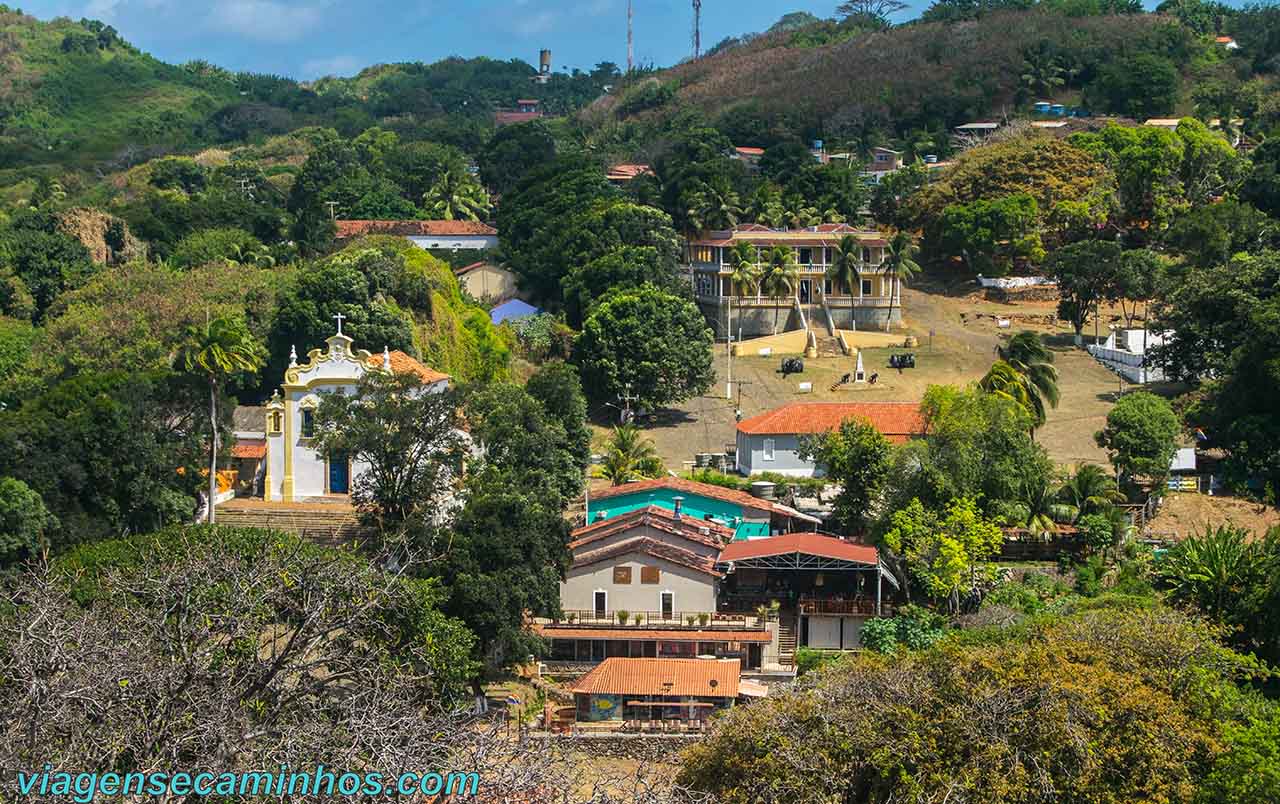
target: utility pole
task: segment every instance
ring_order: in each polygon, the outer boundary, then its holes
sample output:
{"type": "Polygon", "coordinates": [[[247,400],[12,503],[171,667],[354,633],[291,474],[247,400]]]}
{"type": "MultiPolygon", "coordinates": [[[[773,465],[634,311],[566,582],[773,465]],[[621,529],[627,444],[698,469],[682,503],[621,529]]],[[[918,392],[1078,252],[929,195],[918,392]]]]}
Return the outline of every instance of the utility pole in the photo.
{"type": "Polygon", "coordinates": [[[726,399],[732,400],[732,388],[733,346],[734,340],[732,328],[732,296],[730,296],[728,303],[727,345],[727,365],[726,399]]]}
{"type": "Polygon", "coordinates": [[[627,71],[629,75],[634,68],[633,31],[632,25],[633,21],[633,13],[632,0],[628,0],[627,7],[627,71]]]}
{"type": "Polygon", "coordinates": [[[631,394],[631,384],[624,385],[624,394],[619,395],[619,400],[623,402],[622,423],[630,423],[633,417],[631,410],[631,402],[638,401],[638,397],[631,394]]]}

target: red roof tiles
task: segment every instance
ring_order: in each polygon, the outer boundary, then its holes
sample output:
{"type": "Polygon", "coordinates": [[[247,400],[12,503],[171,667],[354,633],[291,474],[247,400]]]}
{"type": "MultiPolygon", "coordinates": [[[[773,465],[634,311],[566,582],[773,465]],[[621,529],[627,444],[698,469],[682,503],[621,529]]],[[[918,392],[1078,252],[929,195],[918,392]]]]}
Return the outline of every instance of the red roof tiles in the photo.
{"type": "Polygon", "coordinates": [[[734,530],[711,521],[684,516],[678,519],[672,511],[656,506],[649,506],[613,516],[578,528],[572,532],[573,541],[568,546],[573,549],[590,544],[617,533],[645,526],[668,533],[710,547],[718,548],[734,537],[734,530]]]}
{"type": "Polygon", "coordinates": [[[238,439],[232,447],[232,457],[239,459],[261,459],[266,456],[267,446],[265,439],[238,439]]]}
{"type": "MultiPolygon", "coordinates": [[[[396,374],[408,373],[417,375],[426,385],[449,379],[449,375],[442,373],[430,368],[411,356],[399,350],[390,351],[391,371],[396,374]]],[[[384,358],[383,353],[374,353],[368,360],[368,365],[375,367],[382,367],[384,358]]]]}
{"type": "Polygon", "coordinates": [[[867,420],[892,442],[903,443],[911,437],[923,435],[925,424],[917,403],[887,403],[795,402],[742,421],[738,425],[738,431],[750,435],[817,434],[837,429],[843,421],[854,418],[867,420]]]}
{"type": "Polygon", "coordinates": [[[609,658],[578,680],[572,691],[577,694],[614,695],[650,695],[654,696],[735,698],[738,694],[741,663],[737,660],[633,658],[609,658]]]}
{"type": "Polygon", "coordinates": [[[721,552],[719,563],[723,563],[798,553],[806,555],[873,565],[878,564],[878,553],[875,547],[855,544],[817,533],[794,533],[731,543],[721,552]]]}
{"type": "Polygon", "coordinates": [[[337,239],[348,239],[367,235],[382,234],[404,236],[494,236],[498,233],[493,227],[481,222],[458,220],[339,220],[335,222],[337,239]]]}
{"type": "Polygon", "coordinates": [[[715,559],[709,556],[704,556],[651,538],[635,537],[597,550],[578,553],[574,558],[572,566],[576,568],[591,565],[619,556],[638,552],[676,564],[715,577],[723,576],[715,568],[715,559]]]}

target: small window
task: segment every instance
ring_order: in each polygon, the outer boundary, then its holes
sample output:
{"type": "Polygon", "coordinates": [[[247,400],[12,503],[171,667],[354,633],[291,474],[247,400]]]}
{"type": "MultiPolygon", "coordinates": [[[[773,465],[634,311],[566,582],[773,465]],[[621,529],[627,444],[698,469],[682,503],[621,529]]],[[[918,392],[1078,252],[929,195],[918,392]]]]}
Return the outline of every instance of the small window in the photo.
{"type": "Polygon", "coordinates": [[[833,284],[831,279],[823,279],[823,291],[824,295],[828,296],[832,295],[833,284]]]}
{"type": "Polygon", "coordinates": [[[632,568],[627,566],[619,566],[613,568],[613,583],[616,585],[628,585],[632,583],[632,568]]]}
{"type": "Polygon", "coordinates": [[[280,411],[272,411],[268,418],[268,433],[274,435],[282,433],[283,424],[283,413],[280,411]]]}
{"type": "Polygon", "coordinates": [[[871,262],[871,251],[869,247],[862,247],[862,260],[865,264],[871,262]]]}
{"type": "Polygon", "coordinates": [[[314,411],[305,409],[301,411],[301,436],[304,438],[313,438],[315,433],[314,411]]]}
{"type": "Polygon", "coordinates": [[[603,591],[596,591],[593,596],[594,612],[595,619],[604,619],[607,615],[607,592],[603,591]]]}
{"type": "Polygon", "coordinates": [[[872,294],[872,281],[864,278],[861,282],[861,289],[862,295],[867,296],[872,294]]]}
{"type": "Polygon", "coordinates": [[[772,438],[763,440],[763,459],[767,461],[773,461],[775,457],[775,442],[772,438]]]}
{"type": "Polygon", "coordinates": [[[800,248],[799,251],[798,263],[802,265],[812,264],[812,259],[813,253],[811,248],[800,248]]]}
{"type": "Polygon", "coordinates": [[[660,601],[661,617],[664,621],[668,621],[674,619],[674,596],[673,592],[667,591],[660,592],[660,601]]]}
{"type": "Polygon", "coordinates": [[[658,584],[660,581],[660,570],[656,567],[646,566],[641,568],[641,572],[640,576],[642,584],[658,584]]]}

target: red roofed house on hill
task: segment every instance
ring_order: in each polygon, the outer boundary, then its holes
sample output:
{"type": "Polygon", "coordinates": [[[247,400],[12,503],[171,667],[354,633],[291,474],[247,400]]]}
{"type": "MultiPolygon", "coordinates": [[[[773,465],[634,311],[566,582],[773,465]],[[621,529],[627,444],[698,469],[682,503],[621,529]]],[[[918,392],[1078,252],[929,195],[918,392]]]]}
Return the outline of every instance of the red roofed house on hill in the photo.
{"type": "Polygon", "coordinates": [[[541,119],[544,115],[540,109],[540,101],[536,99],[518,99],[514,109],[500,109],[494,113],[494,122],[497,127],[541,119]]]}
{"type": "Polygon", "coordinates": [[[420,248],[438,250],[488,250],[498,245],[498,233],[494,228],[484,223],[464,220],[336,220],[336,238],[339,242],[365,236],[379,234],[405,237],[420,248]]]}
{"type": "Polygon", "coordinates": [[[885,249],[888,244],[883,234],[840,223],[797,229],[773,229],[757,224],[740,225],[732,230],[706,232],[687,240],[684,267],[692,282],[696,302],[713,326],[717,338],[722,339],[729,330],[749,338],[772,334],[776,317],[780,332],[801,327],[800,309],[807,321],[826,321],[828,311],[835,326],[844,329],[884,329],[887,319],[900,324],[902,315],[899,281],[884,270],[885,249]],[[794,293],[784,298],[770,298],[751,288],[740,294],[731,279],[734,269],[730,253],[742,244],[749,246],[758,265],[773,247],[788,248],[800,270],[794,293]],[[858,278],[851,288],[825,275],[834,260],[834,250],[846,236],[853,236],[860,246],[858,278]]]}
{"type": "Polygon", "coordinates": [[[772,472],[792,476],[810,477],[823,475],[823,468],[799,457],[803,438],[838,429],[843,421],[850,419],[866,419],[892,442],[900,444],[924,434],[924,421],[917,403],[879,403],[795,402],[741,421],[737,428],[737,458],[739,472],[745,475],[772,472]]]}

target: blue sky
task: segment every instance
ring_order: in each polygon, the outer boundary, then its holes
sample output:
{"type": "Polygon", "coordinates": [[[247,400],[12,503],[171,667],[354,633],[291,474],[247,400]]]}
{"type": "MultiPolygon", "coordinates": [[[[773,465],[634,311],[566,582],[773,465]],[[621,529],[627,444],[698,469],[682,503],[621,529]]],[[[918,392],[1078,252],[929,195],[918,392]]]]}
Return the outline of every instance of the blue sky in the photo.
{"type": "MultiPolygon", "coordinates": [[[[451,55],[520,58],[535,64],[540,47],[551,47],[555,69],[588,68],[603,60],[625,63],[625,0],[467,0],[450,3],[439,0],[24,0],[8,0],[26,12],[45,19],[59,15],[100,19],[114,25],[124,38],[161,59],[179,63],[199,57],[228,68],[282,74],[305,79],[327,74],[349,75],[372,63],[403,61],[434,61],[451,55]]],[[[690,54],[692,17],[690,0],[634,0],[636,60],[666,66],[690,54]]],[[[769,0],[703,0],[703,40],[705,48],[729,35],[764,30],[785,12],[802,10],[829,17],[840,0],[776,3],[769,0]]]]}

